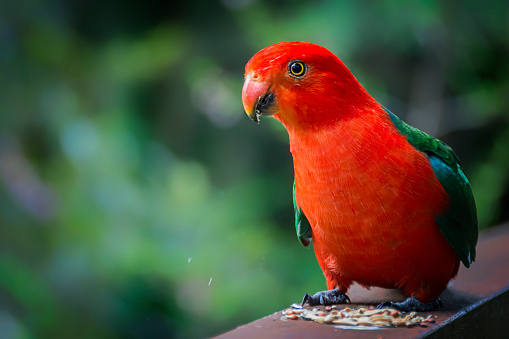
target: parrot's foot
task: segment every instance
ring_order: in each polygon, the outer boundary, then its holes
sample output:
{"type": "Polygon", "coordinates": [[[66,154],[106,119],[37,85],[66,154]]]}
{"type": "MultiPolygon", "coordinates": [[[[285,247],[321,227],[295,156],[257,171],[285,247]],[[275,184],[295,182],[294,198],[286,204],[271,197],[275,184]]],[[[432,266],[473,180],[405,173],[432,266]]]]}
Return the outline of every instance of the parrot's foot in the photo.
{"type": "Polygon", "coordinates": [[[443,307],[442,303],[440,299],[436,299],[432,301],[427,303],[423,303],[414,297],[411,297],[402,302],[385,302],[378,305],[377,308],[380,309],[386,307],[394,308],[400,311],[405,312],[417,311],[418,312],[427,312],[436,310],[443,307]]]}
{"type": "Polygon", "coordinates": [[[321,291],[316,293],[312,296],[308,294],[305,294],[302,301],[302,306],[307,303],[311,306],[318,305],[324,305],[343,304],[348,302],[350,303],[349,297],[338,289],[332,289],[334,290],[321,291]]]}

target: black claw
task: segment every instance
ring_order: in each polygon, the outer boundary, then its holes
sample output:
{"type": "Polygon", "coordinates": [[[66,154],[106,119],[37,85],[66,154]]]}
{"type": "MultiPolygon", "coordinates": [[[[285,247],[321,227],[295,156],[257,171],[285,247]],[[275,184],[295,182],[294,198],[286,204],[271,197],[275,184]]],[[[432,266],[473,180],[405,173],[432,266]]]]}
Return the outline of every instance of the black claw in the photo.
{"type": "Polygon", "coordinates": [[[333,289],[335,290],[321,291],[316,293],[312,296],[308,294],[304,295],[302,302],[302,307],[307,302],[310,306],[319,305],[328,305],[349,303],[351,302],[348,296],[346,295],[338,289],[333,289]]]}
{"type": "Polygon", "coordinates": [[[309,298],[310,298],[312,297],[308,294],[305,294],[302,300],[301,306],[303,307],[306,302],[307,302],[309,298]]]}
{"type": "Polygon", "coordinates": [[[394,302],[385,302],[380,304],[375,308],[380,309],[384,308],[388,308],[392,307],[393,303],[394,302]]]}
{"type": "Polygon", "coordinates": [[[400,311],[405,312],[417,311],[418,312],[427,312],[436,310],[444,307],[440,299],[437,299],[427,303],[423,303],[414,297],[411,297],[402,302],[385,302],[378,305],[377,308],[379,309],[387,307],[394,308],[400,311]]]}

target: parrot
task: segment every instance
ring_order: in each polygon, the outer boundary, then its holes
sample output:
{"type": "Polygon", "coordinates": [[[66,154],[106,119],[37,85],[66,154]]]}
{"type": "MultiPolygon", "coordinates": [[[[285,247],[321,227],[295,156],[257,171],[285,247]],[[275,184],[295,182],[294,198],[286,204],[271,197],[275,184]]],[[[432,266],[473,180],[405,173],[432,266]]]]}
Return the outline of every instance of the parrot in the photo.
{"type": "Polygon", "coordinates": [[[302,305],[331,305],[351,302],[346,292],[354,282],[366,288],[375,287],[400,290],[405,297],[404,301],[379,303],[378,308],[391,307],[404,311],[430,311],[442,307],[440,296],[458,272],[461,263],[468,268],[475,259],[478,236],[477,213],[473,193],[456,154],[447,144],[406,123],[372,97],[337,56],[326,48],[316,44],[300,41],[287,41],[271,45],[257,52],[246,64],[242,92],[243,107],[249,118],[258,123],[260,116],[271,116],[281,123],[287,131],[294,169],[293,200],[297,238],[305,247],[312,243],[316,258],[326,280],[327,290],[304,295],[302,305]]]}

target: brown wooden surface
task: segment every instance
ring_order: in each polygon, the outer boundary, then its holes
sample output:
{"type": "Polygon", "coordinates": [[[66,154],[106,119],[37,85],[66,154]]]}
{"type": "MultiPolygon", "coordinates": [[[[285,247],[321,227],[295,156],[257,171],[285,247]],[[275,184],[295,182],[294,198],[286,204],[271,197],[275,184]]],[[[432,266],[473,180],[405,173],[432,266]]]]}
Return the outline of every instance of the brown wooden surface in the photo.
{"type": "MultiPolygon", "coordinates": [[[[441,296],[444,308],[434,312],[422,313],[426,315],[431,314],[438,316],[436,324],[431,324],[426,328],[419,327],[409,328],[387,328],[372,330],[341,329],[329,324],[320,324],[303,320],[281,320],[281,311],[225,333],[217,337],[221,339],[238,338],[330,338],[334,337],[351,338],[509,338],[509,223],[481,233],[477,249],[477,259],[469,269],[461,267],[458,276],[450,284],[448,288],[441,296]]],[[[354,307],[361,305],[377,305],[384,301],[397,301],[405,299],[398,291],[375,288],[368,290],[353,285],[348,294],[354,307]]]]}

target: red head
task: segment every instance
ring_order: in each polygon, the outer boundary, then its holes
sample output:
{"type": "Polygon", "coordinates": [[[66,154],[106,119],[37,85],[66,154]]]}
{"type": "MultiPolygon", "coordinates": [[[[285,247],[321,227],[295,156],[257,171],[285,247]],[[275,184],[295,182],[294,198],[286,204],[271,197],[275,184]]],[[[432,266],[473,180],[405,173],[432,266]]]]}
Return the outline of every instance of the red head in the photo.
{"type": "Polygon", "coordinates": [[[242,94],[242,98],[245,111],[254,121],[258,121],[258,115],[273,115],[288,128],[302,128],[317,127],[323,124],[327,125],[343,119],[348,119],[355,115],[359,108],[376,105],[376,101],[368,94],[342,62],[335,55],[325,48],[315,44],[295,41],[278,43],[270,46],[256,53],[247,64],[245,70],[245,80],[242,94]]]}

